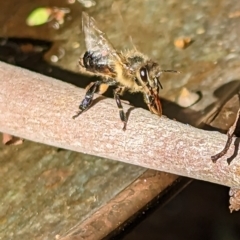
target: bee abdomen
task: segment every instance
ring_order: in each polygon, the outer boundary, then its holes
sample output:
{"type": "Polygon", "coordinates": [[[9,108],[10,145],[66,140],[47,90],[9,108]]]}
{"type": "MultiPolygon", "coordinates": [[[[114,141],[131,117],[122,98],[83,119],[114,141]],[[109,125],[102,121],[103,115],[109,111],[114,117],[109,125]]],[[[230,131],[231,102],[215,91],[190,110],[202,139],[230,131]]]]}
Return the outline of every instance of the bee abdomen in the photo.
{"type": "Polygon", "coordinates": [[[96,73],[100,73],[107,74],[114,73],[113,69],[109,66],[108,56],[102,56],[101,52],[96,51],[90,52],[92,51],[86,51],[83,57],[83,64],[86,69],[87,70],[96,73]]]}

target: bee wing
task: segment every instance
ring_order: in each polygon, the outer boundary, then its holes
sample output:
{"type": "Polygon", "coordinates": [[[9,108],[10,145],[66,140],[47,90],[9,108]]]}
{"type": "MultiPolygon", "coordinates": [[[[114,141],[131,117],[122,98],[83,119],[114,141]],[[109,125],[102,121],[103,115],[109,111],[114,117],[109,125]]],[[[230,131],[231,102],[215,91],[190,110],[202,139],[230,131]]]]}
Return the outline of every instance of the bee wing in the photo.
{"type": "Polygon", "coordinates": [[[106,35],[100,30],[99,30],[94,19],[87,14],[88,13],[83,12],[82,15],[82,27],[85,37],[85,41],[86,47],[88,51],[95,51],[100,52],[102,56],[106,57],[108,56],[110,61],[110,59],[114,59],[120,61],[120,57],[114,48],[104,35],[106,35]]]}

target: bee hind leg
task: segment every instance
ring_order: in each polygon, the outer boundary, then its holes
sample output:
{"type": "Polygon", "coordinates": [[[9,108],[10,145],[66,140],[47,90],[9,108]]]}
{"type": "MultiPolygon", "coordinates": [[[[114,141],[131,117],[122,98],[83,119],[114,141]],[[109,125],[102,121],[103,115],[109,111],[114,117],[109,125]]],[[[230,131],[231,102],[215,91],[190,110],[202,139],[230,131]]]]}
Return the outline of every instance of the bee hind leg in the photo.
{"type": "Polygon", "coordinates": [[[93,98],[95,92],[98,91],[99,87],[102,83],[102,81],[95,81],[97,82],[92,82],[88,85],[86,89],[87,89],[85,96],[81,103],[80,102],[79,109],[80,109],[72,118],[74,119],[78,117],[79,115],[85,111],[91,106],[93,98]]]}
{"type": "Polygon", "coordinates": [[[123,128],[124,132],[126,130],[127,118],[125,112],[124,113],[123,108],[121,102],[120,95],[123,93],[124,89],[123,87],[120,87],[114,90],[114,97],[118,107],[119,111],[120,118],[124,125],[123,128]]]}

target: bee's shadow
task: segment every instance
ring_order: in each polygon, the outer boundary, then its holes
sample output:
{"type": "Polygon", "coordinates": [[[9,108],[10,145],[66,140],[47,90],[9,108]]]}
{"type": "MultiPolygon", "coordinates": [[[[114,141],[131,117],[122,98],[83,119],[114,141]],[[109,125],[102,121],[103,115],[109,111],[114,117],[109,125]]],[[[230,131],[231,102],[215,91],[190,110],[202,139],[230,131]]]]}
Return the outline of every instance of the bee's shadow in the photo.
{"type": "MultiPolygon", "coordinates": [[[[99,96],[93,100],[91,106],[90,105],[89,109],[91,108],[101,101],[105,99],[107,99],[107,97],[100,95],[102,96],[99,96]]],[[[127,122],[128,122],[131,112],[137,107],[130,106],[132,107],[129,107],[125,114],[126,114],[126,118],[127,122]]]]}
{"type": "Polygon", "coordinates": [[[96,105],[97,103],[105,99],[107,99],[107,97],[101,95],[97,97],[98,98],[93,99],[91,106],[90,105],[89,109],[96,105]]]}

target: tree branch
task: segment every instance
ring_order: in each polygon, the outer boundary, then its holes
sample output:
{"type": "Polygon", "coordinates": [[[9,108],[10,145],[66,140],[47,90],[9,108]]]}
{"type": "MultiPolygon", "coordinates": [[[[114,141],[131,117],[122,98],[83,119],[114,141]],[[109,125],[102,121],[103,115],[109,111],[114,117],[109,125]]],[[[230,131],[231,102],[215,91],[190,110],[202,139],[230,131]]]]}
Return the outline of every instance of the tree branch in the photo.
{"type": "Polygon", "coordinates": [[[35,141],[63,148],[108,158],[145,167],[212,182],[233,187],[240,188],[240,157],[234,151],[234,146],[232,145],[226,155],[215,163],[211,161],[211,156],[220,151],[225,144],[227,136],[219,133],[200,130],[163,117],[160,118],[143,109],[133,109],[124,103],[124,109],[130,113],[127,130],[123,131],[117,108],[113,99],[103,99],[75,120],[71,119],[78,109],[78,105],[84,96],[85,91],[69,84],[16,67],[0,62],[0,72],[1,76],[0,87],[0,131],[35,141]],[[236,155],[232,163],[228,166],[227,159],[234,154],[236,155]]]}

